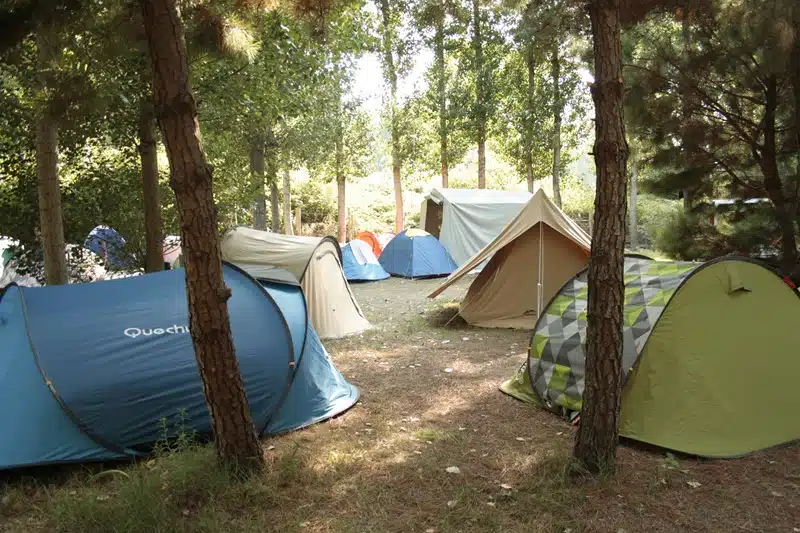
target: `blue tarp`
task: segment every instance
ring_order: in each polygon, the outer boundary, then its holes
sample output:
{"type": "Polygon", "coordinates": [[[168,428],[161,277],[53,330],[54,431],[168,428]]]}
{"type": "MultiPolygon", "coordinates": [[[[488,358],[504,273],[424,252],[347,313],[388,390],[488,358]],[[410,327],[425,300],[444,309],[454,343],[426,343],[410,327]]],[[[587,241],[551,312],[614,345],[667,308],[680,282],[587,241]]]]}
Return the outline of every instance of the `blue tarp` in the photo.
{"type": "MultiPolygon", "coordinates": [[[[122,458],[143,451],[164,436],[163,417],[169,430],[192,429],[209,435],[211,427],[188,327],[184,269],[179,269],[140,276],[93,283],[30,288],[11,285],[0,298],[0,427],[4,428],[0,446],[0,469],[32,465],[122,458]]],[[[237,357],[254,421],[261,434],[272,434],[303,427],[343,412],[358,400],[358,392],[336,369],[308,321],[304,297],[300,287],[282,282],[256,281],[241,270],[226,264],[224,270],[226,284],[233,290],[228,304],[237,357]]]]}
{"type": "Polygon", "coordinates": [[[342,269],[348,281],[377,281],[386,279],[391,276],[385,271],[372,251],[370,245],[363,241],[359,240],[354,240],[341,247],[342,255],[342,269]]]}
{"type": "Polygon", "coordinates": [[[411,278],[426,278],[448,276],[458,267],[449,253],[436,237],[426,232],[416,229],[411,229],[402,232],[395,236],[386,246],[381,254],[379,262],[390,275],[411,278]]]}
{"type": "Polygon", "coordinates": [[[131,262],[131,258],[126,256],[124,249],[126,242],[124,238],[114,229],[106,226],[97,226],[88,235],[84,243],[84,247],[90,250],[104,259],[111,268],[118,269],[128,268],[131,262]]]}

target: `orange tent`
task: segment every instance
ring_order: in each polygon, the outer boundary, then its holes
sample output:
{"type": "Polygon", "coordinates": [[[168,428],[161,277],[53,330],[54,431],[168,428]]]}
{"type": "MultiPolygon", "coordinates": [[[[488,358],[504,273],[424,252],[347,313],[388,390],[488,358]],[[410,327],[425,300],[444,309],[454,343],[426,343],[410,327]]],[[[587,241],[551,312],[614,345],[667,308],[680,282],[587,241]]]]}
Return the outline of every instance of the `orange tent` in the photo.
{"type": "Polygon", "coordinates": [[[355,238],[363,241],[369,244],[376,258],[380,256],[382,250],[378,239],[374,233],[367,231],[362,231],[355,235],[355,238]]]}

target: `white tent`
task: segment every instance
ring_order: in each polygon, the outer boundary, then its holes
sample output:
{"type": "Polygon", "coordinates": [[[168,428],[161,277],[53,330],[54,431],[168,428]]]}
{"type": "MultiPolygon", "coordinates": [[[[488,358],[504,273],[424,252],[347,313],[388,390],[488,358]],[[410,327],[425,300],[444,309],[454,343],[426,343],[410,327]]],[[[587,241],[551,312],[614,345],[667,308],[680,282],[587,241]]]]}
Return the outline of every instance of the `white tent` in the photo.
{"type": "Polygon", "coordinates": [[[485,260],[491,258],[480,274],[473,280],[458,312],[467,322],[475,326],[530,329],[534,327],[539,313],[568,280],[588,264],[591,239],[589,235],[560,209],[539,189],[529,202],[495,239],[445,280],[446,281],[428,296],[433,299],[485,260]]]}
{"type": "Polygon", "coordinates": [[[243,227],[239,227],[229,231],[223,236],[221,245],[223,259],[243,269],[255,278],[272,278],[276,267],[288,271],[300,281],[307,301],[310,319],[320,338],[338,338],[365,331],[371,327],[350,288],[342,270],[340,249],[336,240],[331,237],[324,238],[300,236],[291,236],[243,227]]]}
{"type": "Polygon", "coordinates": [[[492,241],[519,212],[532,197],[531,193],[524,191],[513,191],[482,189],[465,189],[433,188],[425,198],[422,205],[420,223],[421,228],[437,237],[449,252],[458,265],[462,265],[479,251],[492,241]]]}

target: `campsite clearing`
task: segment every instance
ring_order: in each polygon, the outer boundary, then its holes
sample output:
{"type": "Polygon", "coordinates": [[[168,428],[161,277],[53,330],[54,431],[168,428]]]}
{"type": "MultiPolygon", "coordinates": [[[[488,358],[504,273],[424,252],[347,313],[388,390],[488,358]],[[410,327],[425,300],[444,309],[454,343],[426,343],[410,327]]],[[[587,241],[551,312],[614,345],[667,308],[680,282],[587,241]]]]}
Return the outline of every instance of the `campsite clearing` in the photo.
{"type": "Polygon", "coordinates": [[[352,287],[373,328],[360,336],[324,342],[339,370],[362,391],[362,401],[343,416],[299,432],[263,441],[271,464],[264,477],[234,487],[215,478],[213,451],[208,448],[122,470],[132,479],[114,473],[92,478],[81,468],[67,483],[30,485],[16,481],[0,495],[0,532],[58,531],[68,533],[90,531],[267,532],[473,532],[536,533],[643,532],[744,532],[791,533],[800,527],[800,448],[796,445],[761,452],[742,459],[704,461],[669,455],[663,450],[624,445],[619,449],[619,472],[613,480],[570,479],[566,474],[575,430],[558,417],[504,395],[497,388],[523,361],[529,342],[529,332],[469,328],[457,317],[445,328],[458,306],[444,303],[464,295],[471,276],[445,291],[437,305],[425,298],[442,280],[413,281],[399,278],[352,287]],[[142,481],[157,492],[150,496],[127,485],[142,481]],[[122,486],[137,497],[128,504],[121,503],[122,486]],[[145,529],[157,518],[160,529],[145,529]]]}

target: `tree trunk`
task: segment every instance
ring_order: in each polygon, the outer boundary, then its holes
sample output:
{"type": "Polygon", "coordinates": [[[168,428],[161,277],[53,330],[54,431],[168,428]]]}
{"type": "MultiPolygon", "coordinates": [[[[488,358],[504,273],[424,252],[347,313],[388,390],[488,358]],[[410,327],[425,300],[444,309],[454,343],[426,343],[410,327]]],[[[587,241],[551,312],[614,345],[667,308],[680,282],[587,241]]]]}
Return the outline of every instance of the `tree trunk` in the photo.
{"type": "Polygon", "coordinates": [[[781,264],[784,274],[794,277],[798,268],[798,257],[795,233],[795,225],[793,213],[786,200],[777,160],[776,127],[776,115],[778,103],[778,84],[775,75],[768,77],[765,81],[766,88],[765,113],[762,121],[764,142],[760,154],[754,146],[753,151],[764,176],[764,183],[767,194],[775,209],[777,220],[781,230],[782,260],[781,264]]]}
{"type": "Polygon", "coordinates": [[[201,148],[196,103],[190,89],[189,71],[182,25],[174,0],[140,0],[154,75],[154,89],[157,118],[170,162],[170,184],[175,193],[181,220],[181,233],[191,334],[200,375],[211,418],[218,456],[224,463],[255,467],[263,465],[263,455],[253,423],[234,351],[227,304],[231,292],[224,282],[216,213],[212,184],[212,171],[201,148]]]}
{"type": "Polygon", "coordinates": [[[380,5],[382,20],[382,40],[384,59],[385,73],[389,83],[390,93],[390,115],[392,163],[392,168],[395,202],[395,232],[398,233],[402,231],[404,224],[404,212],[401,173],[399,118],[397,114],[397,76],[394,61],[391,15],[389,0],[381,0],[380,5]]]}
{"type": "Polygon", "coordinates": [[[146,256],[145,261],[145,271],[150,273],[164,270],[163,243],[163,238],[157,153],[156,124],[152,102],[147,99],[142,102],[140,112],[139,135],[139,149],[143,187],[146,256]]]}
{"type": "Polygon", "coordinates": [[[563,109],[563,104],[560,85],[561,63],[559,52],[559,42],[556,40],[553,48],[551,62],[551,74],[553,81],[553,112],[554,126],[552,143],[553,149],[553,168],[552,172],[553,188],[553,198],[554,202],[558,207],[562,207],[560,187],[561,149],[562,148],[561,137],[561,132],[563,109]]]}
{"type": "Polygon", "coordinates": [[[486,74],[484,71],[483,48],[481,31],[480,8],[480,0],[473,0],[473,45],[475,56],[476,90],[476,129],[478,148],[478,188],[483,190],[486,186],[486,171],[485,152],[487,120],[486,101],[487,90],[486,89],[486,74]]]}
{"type": "Polygon", "coordinates": [[[288,165],[284,170],[283,183],[283,215],[284,233],[288,235],[293,235],[293,230],[291,222],[291,177],[288,165]]]}
{"type": "Polygon", "coordinates": [[[437,14],[435,33],[435,47],[437,78],[437,86],[439,109],[439,121],[440,155],[442,185],[443,189],[448,187],[448,176],[449,172],[448,163],[447,86],[447,76],[445,60],[445,41],[444,26],[445,14],[443,6],[439,6],[440,10],[437,14]]]}
{"type": "Polygon", "coordinates": [[[529,192],[533,193],[534,185],[533,160],[535,125],[533,119],[536,107],[535,90],[536,59],[535,48],[535,44],[533,40],[525,46],[525,58],[528,77],[525,120],[523,121],[525,132],[523,137],[523,141],[525,153],[525,158],[526,178],[529,192]]]}
{"type": "Polygon", "coordinates": [[[270,189],[271,226],[271,230],[276,233],[279,233],[281,225],[280,214],[281,209],[279,204],[281,203],[278,182],[277,161],[273,158],[269,165],[269,175],[268,177],[270,189]]]}
{"type": "MultiPolygon", "coordinates": [[[[50,285],[68,284],[68,269],[67,265],[58,166],[58,136],[56,122],[50,113],[47,102],[45,102],[37,117],[36,130],[36,147],[37,181],[41,236],[44,255],[44,271],[46,283],[50,285]]],[[[38,55],[40,64],[40,85],[45,94],[50,83],[48,73],[51,68],[50,62],[58,46],[54,41],[55,30],[47,23],[41,23],[37,32],[38,55]]]]}
{"type": "Polygon", "coordinates": [[[638,247],[638,227],[637,212],[638,190],[638,167],[637,162],[634,158],[631,162],[631,176],[630,195],[629,218],[630,249],[635,251],[638,247]]]}
{"type": "Polygon", "coordinates": [[[342,167],[343,163],[343,141],[341,137],[337,137],[335,150],[336,150],[335,158],[336,164],[335,174],[336,174],[337,191],[338,209],[337,215],[338,225],[338,239],[340,243],[346,242],[347,232],[346,193],[346,178],[342,167]]]}
{"type": "Polygon", "coordinates": [[[623,83],[621,59],[619,0],[591,0],[589,7],[594,44],[595,82],[592,88],[596,119],[595,162],[598,171],[592,243],[588,280],[588,320],[586,346],[585,386],[580,424],[574,451],[576,459],[590,472],[598,473],[606,468],[612,473],[615,468],[620,400],[623,315],[623,263],[625,239],[626,197],[626,164],[628,152],[623,119],[623,83]]]}
{"type": "MultiPolygon", "coordinates": [[[[690,33],[689,16],[687,10],[683,8],[682,15],[682,26],[683,56],[684,62],[688,63],[689,58],[690,40],[690,33]]],[[[682,113],[682,118],[685,126],[691,115],[691,110],[689,105],[691,88],[691,81],[686,78],[683,82],[682,113]]],[[[683,205],[684,213],[691,213],[693,202],[693,194],[689,187],[683,189],[683,205]]]]}
{"type": "Polygon", "coordinates": [[[251,138],[250,145],[250,169],[252,186],[255,193],[255,205],[253,215],[253,228],[264,231],[267,230],[267,219],[266,196],[265,190],[266,186],[265,167],[265,143],[264,138],[260,135],[255,135],[251,138]]]}

